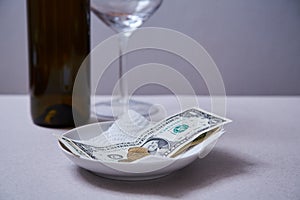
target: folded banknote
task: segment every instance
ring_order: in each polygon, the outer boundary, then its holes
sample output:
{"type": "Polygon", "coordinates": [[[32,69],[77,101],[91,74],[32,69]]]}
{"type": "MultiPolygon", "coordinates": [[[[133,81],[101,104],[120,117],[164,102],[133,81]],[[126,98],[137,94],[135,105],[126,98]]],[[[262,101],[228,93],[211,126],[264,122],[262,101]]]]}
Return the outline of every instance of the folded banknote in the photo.
{"type": "Polygon", "coordinates": [[[151,155],[166,157],[175,157],[183,153],[194,146],[200,143],[208,137],[221,129],[224,124],[231,122],[231,120],[227,119],[197,108],[192,108],[169,117],[157,123],[153,124],[147,122],[143,119],[135,114],[130,116],[122,117],[115,122],[107,132],[100,134],[101,140],[102,142],[97,143],[89,141],[75,140],[63,136],[58,139],[70,152],[77,156],[98,160],[105,162],[131,162],[137,160],[146,156],[151,155]]]}

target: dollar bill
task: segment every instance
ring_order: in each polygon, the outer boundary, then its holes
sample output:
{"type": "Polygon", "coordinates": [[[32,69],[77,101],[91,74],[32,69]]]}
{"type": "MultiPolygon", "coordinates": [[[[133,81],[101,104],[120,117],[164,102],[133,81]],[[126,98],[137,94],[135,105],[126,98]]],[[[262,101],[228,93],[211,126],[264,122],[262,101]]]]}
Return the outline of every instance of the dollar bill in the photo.
{"type": "Polygon", "coordinates": [[[146,129],[141,131],[135,135],[136,139],[132,141],[122,142],[104,146],[91,145],[83,141],[78,141],[63,137],[59,138],[60,141],[69,151],[78,156],[102,161],[113,162],[113,161],[120,162],[130,162],[149,155],[153,155],[167,157],[175,157],[185,151],[189,148],[199,143],[205,139],[206,135],[209,135],[216,131],[224,124],[231,122],[231,120],[218,116],[197,108],[192,108],[167,118],[146,129]]]}
{"type": "Polygon", "coordinates": [[[202,134],[195,139],[189,143],[186,144],[176,151],[171,157],[173,157],[173,158],[187,151],[195,146],[199,144],[209,137],[213,134],[221,130],[220,128],[217,128],[202,134]]]}

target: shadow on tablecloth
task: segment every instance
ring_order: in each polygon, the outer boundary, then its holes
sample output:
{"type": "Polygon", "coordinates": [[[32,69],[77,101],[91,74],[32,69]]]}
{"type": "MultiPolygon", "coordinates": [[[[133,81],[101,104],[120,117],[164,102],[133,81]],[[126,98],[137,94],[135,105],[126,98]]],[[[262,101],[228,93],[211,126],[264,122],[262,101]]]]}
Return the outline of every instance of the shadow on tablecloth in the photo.
{"type": "Polygon", "coordinates": [[[80,176],[86,181],[94,186],[103,188],[109,190],[116,191],[124,193],[141,194],[147,195],[148,194],[173,197],[178,198],[182,197],[194,190],[200,190],[218,183],[219,181],[236,176],[251,174],[253,167],[257,165],[251,158],[242,158],[229,152],[227,152],[221,149],[215,148],[208,156],[202,159],[198,159],[188,166],[165,177],[159,179],[144,181],[120,181],[99,177],[86,170],[78,167],[77,170],[80,176]]]}

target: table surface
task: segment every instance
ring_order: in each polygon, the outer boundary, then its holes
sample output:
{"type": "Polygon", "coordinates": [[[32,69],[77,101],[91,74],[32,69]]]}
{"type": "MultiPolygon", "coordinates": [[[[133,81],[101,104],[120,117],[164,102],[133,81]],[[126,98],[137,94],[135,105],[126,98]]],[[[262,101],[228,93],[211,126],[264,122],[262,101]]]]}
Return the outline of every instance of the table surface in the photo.
{"type": "MultiPolygon", "coordinates": [[[[300,133],[300,126],[298,114],[300,110],[300,97],[227,97],[227,116],[234,121],[225,127],[226,131],[210,154],[202,159],[198,159],[190,165],[161,179],[140,182],[116,181],[96,176],[89,172],[78,167],[65,157],[58,147],[56,138],[52,137],[52,133],[62,133],[66,130],[45,128],[34,125],[31,120],[29,112],[29,96],[1,95],[0,100],[0,119],[2,123],[0,129],[1,138],[0,157],[1,161],[0,170],[1,177],[0,188],[0,199],[73,199],[129,199],[172,199],[176,198],[185,199],[244,199],[257,199],[267,200],[300,199],[300,133]]],[[[176,101],[172,101],[170,96],[147,96],[139,98],[160,104],[170,111],[177,111],[176,101]]],[[[199,97],[199,104],[206,109],[210,109],[209,97],[199,97]]]]}

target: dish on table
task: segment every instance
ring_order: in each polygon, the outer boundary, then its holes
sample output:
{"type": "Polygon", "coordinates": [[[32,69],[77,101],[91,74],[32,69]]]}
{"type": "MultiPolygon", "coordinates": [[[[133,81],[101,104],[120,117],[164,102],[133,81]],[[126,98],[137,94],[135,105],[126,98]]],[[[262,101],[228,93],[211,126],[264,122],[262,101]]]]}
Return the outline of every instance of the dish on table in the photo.
{"type": "MultiPolygon", "coordinates": [[[[198,158],[203,158],[211,151],[218,139],[224,132],[223,129],[212,134],[199,144],[193,147],[187,151],[173,158],[154,156],[150,155],[137,160],[133,162],[102,162],[102,161],[79,157],[70,152],[60,141],[59,146],[63,153],[73,162],[80,167],[92,172],[97,175],[108,178],[120,180],[144,180],[153,179],[165,176],[190,164],[198,158]]],[[[114,122],[99,122],[75,128],[64,133],[63,136],[75,140],[87,140],[97,136],[108,129],[114,122]]]]}

